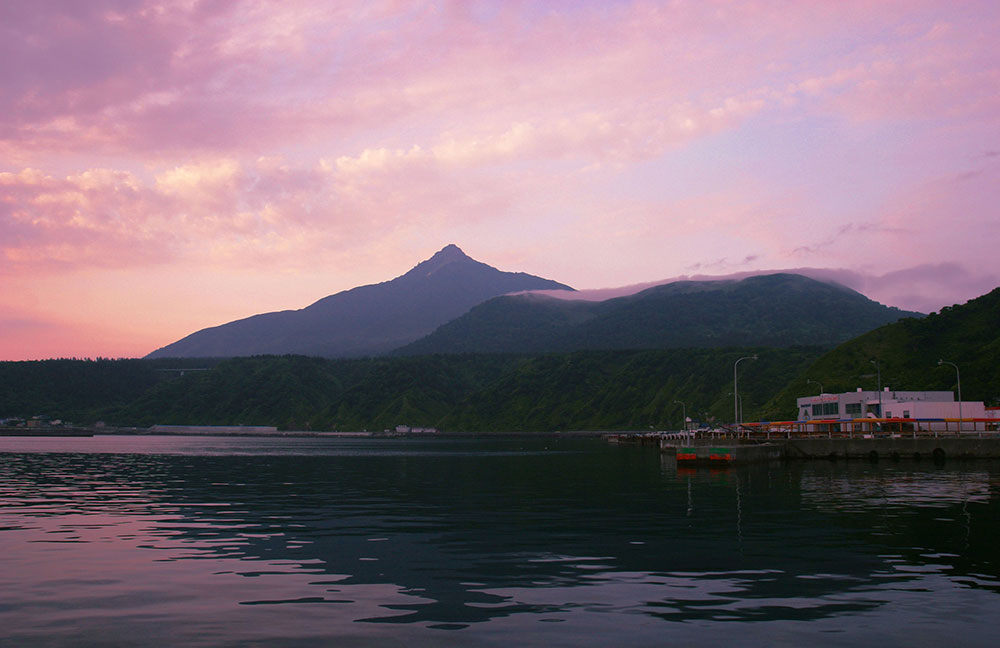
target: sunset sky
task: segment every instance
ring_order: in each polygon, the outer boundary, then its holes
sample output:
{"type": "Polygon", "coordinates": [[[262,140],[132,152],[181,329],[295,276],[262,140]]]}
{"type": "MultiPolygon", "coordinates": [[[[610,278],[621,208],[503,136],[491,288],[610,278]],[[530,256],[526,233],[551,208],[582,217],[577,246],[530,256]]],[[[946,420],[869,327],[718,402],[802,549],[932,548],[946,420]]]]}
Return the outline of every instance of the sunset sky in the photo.
{"type": "Polygon", "coordinates": [[[504,270],[529,272],[581,288],[605,288],[677,277],[816,267],[883,303],[927,312],[974,298],[1000,283],[1000,1],[585,2],[219,1],[14,0],[0,3],[0,360],[140,356],[196,330],[261,312],[302,307],[340,290],[394,278],[451,242],[474,258],[504,270]]]}

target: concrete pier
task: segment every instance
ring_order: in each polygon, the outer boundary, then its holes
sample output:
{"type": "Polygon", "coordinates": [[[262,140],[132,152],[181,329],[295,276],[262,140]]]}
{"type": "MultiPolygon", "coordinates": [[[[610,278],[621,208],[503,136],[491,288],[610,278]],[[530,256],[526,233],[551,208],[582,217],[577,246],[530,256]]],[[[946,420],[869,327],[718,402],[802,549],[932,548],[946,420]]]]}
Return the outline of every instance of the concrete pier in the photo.
{"type": "Polygon", "coordinates": [[[1000,437],[977,438],[973,437],[920,437],[914,438],[900,437],[896,438],[851,439],[804,439],[783,441],[786,459],[844,458],[849,459],[860,458],[877,460],[894,459],[960,458],[965,459],[1000,459],[1000,437]]]}
{"type": "Polygon", "coordinates": [[[764,443],[740,440],[704,439],[685,440],[663,439],[660,444],[661,451],[675,454],[678,462],[715,465],[720,464],[750,463],[779,460],[846,459],[863,459],[871,461],[894,460],[1000,459],[1000,437],[991,436],[982,438],[948,437],[824,439],[826,438],[775,440],[764,443]]]}

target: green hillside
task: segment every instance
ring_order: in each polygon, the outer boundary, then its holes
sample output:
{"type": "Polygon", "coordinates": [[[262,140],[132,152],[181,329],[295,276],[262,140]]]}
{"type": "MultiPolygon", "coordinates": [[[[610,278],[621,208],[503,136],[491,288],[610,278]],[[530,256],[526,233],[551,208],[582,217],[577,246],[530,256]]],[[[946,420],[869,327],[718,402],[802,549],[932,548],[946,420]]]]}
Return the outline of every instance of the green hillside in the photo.
{"type": "Polygon", "coordinates": [[[821,352],[815,348],[771,349],[730,349],[686,349],[616,352],[580,352],[530,357],[469,397],[460,411],[442,422],[448,426],[460,429],[508,430],[523,429],[547,430],[678,429],[681,425],[683,407],[674,401],[682,401],[690,418],[703,421],[732,421],[734,411],[733,386],[733,364],[738,358],[758,352],[759,360],[740,364],[740,392],[745,420],[754,419],[767,399],[786,382],[788,376],[796,374],[811,363],[821,352]]]}
{"type": "Polygon", "coordinates": [[[733,421],[732,368],[737,358],[757,353],[760,359],[740,364],[740,387],[745,419],[779,420],[794,417],[796,397],[816,392],[815,380],[828,392],[876,388],[875,358],[880,362],[882,385],[899,390],[956,389],[954,368],[936,365],[939,358],[955,363],[961,368],[963,398],[1000,405],[1000,292],[999,288],[985,296],[920,319],[905,319],[872,331],[829,351],[818,347],[740,347],[571,352],[540,354],[458,354],[356,359],[328,359],[299,356],[260,356],[227,360],[63,360],[0,363],[0,418],[44,415],[85,424],[100,420],[129,427],[159,424],[222,425],[273,425],[283,429],[344,430],[379,430],[403,424],[449,431],[510,431],[676,429],[681,423],[682,400],[694,420],[733,421]]]}
{"type": "Polygon", "coordinates": [[[418,355],[437,353],[534,353],[588,350],[727,347],[821,345],[833,346],[884,324],[919,314],[886,307],[852,290],[799,275],[779,273],[732,280],[675,282],[652,288],[630,296],[598,302],[588,302],[529,295],[499,297],[483,303],[424,338],[398,350],[397,354],[418,355]]]}
{"type": "Polygon", "coordinates": [[[937,366],[939,358],[957,364],[961,374],[963,400],[983,401],[990,405],[1000,405],[1000,287],[987,294],[964,304],[946,308],[919,319],[906,319],[879,328],[843,344],[825,354],[776,394],[763,410],[765,417],[775,420],[794,416],[796,397],[817,392],[815,385],[807,383],[809,379],[821,383],[825,392],[834,393],[860,388],[873,390],[877,388],[876,366],[870,361],[877,360],[881,370],[881,386],[899,390],[957,390],[956,372],[952,366],[937,366]]]}
{"type": "Polygon", "coordinates": [[[681,423],[682,400],[691,418],[714,417],[732,420],[732,366],[736,358],[758,352],[760,360],[742,363],[740,389],[747,419],[753,418],[771,394],[821,354],[818,349],[691,349],[534,355],[445,355],[398,358],[328,359],[293,356],[264,356],[226,360],[208,370],[185,373],[146,370],[141,380],[133,379],[146,361],[102,361],[100,370],[123,375],[100,390],[78,395],[71,387],[81,371],[94,371],[98,364],[78,360],[31,364],[39,373],[64,373],[48,390],[19,393],[14,363],[0,363],[0,383],[8,397],[0,403],[0,417],[44,415],[87,423],[99,420],[128,427],[161,424],[220,425],[273,425],[283,429],[342,430],[380,430],[402,424],[453,431],[524,431],[677,428],[681,423]]]}
{"type": "Polygon", "coordinates": [[[108,359],[83,360],[73,359],[54,359],[44,361],[0,362],[0,418],[19,416],[23,418],[43,414],[70,421],[91,423],[112,415],[160,383],[178,377],[182,369],[205,368],[219,362],[202,359],[165,361],[130,359],[108,359]]]}

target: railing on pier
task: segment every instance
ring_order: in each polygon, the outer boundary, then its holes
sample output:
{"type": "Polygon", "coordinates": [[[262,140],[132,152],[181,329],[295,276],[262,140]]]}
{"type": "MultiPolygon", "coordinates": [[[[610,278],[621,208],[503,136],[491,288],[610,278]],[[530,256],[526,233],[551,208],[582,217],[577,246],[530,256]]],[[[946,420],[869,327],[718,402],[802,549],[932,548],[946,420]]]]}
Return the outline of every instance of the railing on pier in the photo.
{"type": "Polygon", "coordinates": [[[723,428],[731,438],[769,439],[774,438],[852,438],[905,437],[975,436],[980,437],[984,435],[994,436],[1000,433],[1000,418],[856,418],[852,419],[822,419],[770,422],[743,423],[738,429],[732,426],[723,428]]]}
{"type": "Polygon", "coordinates": [[[658,443],[663,440],[691,442],[697,439],[714,440],[738,440],[761,441],[784,439],[825,438],[908,438],[931,437],[1000,437],[1000,418],[858,418],[854,419],[816,419],[805,421],[753,422],[738,424],[726,424],[710,429],[609,434],[604,436],[607,440],[620,443],[658,443]]]}

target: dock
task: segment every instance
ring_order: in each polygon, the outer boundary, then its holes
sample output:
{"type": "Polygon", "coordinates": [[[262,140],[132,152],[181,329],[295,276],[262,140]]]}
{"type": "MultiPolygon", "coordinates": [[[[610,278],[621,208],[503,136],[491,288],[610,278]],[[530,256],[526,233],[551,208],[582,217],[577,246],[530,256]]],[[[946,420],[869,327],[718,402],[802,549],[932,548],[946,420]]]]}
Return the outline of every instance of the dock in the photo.
{"type": "Polygon", "coordinates": [[[740,464],[773,461],[824,460],[859,460],[876,461],[970,459],[1000,459],[1000,437],[953,437],[933,437],[835,438],[778,439],[772,441],[705,439],[662,439],[659,446],[662,452],[674,455],[679,463],[707,465],[740,464]]]}

